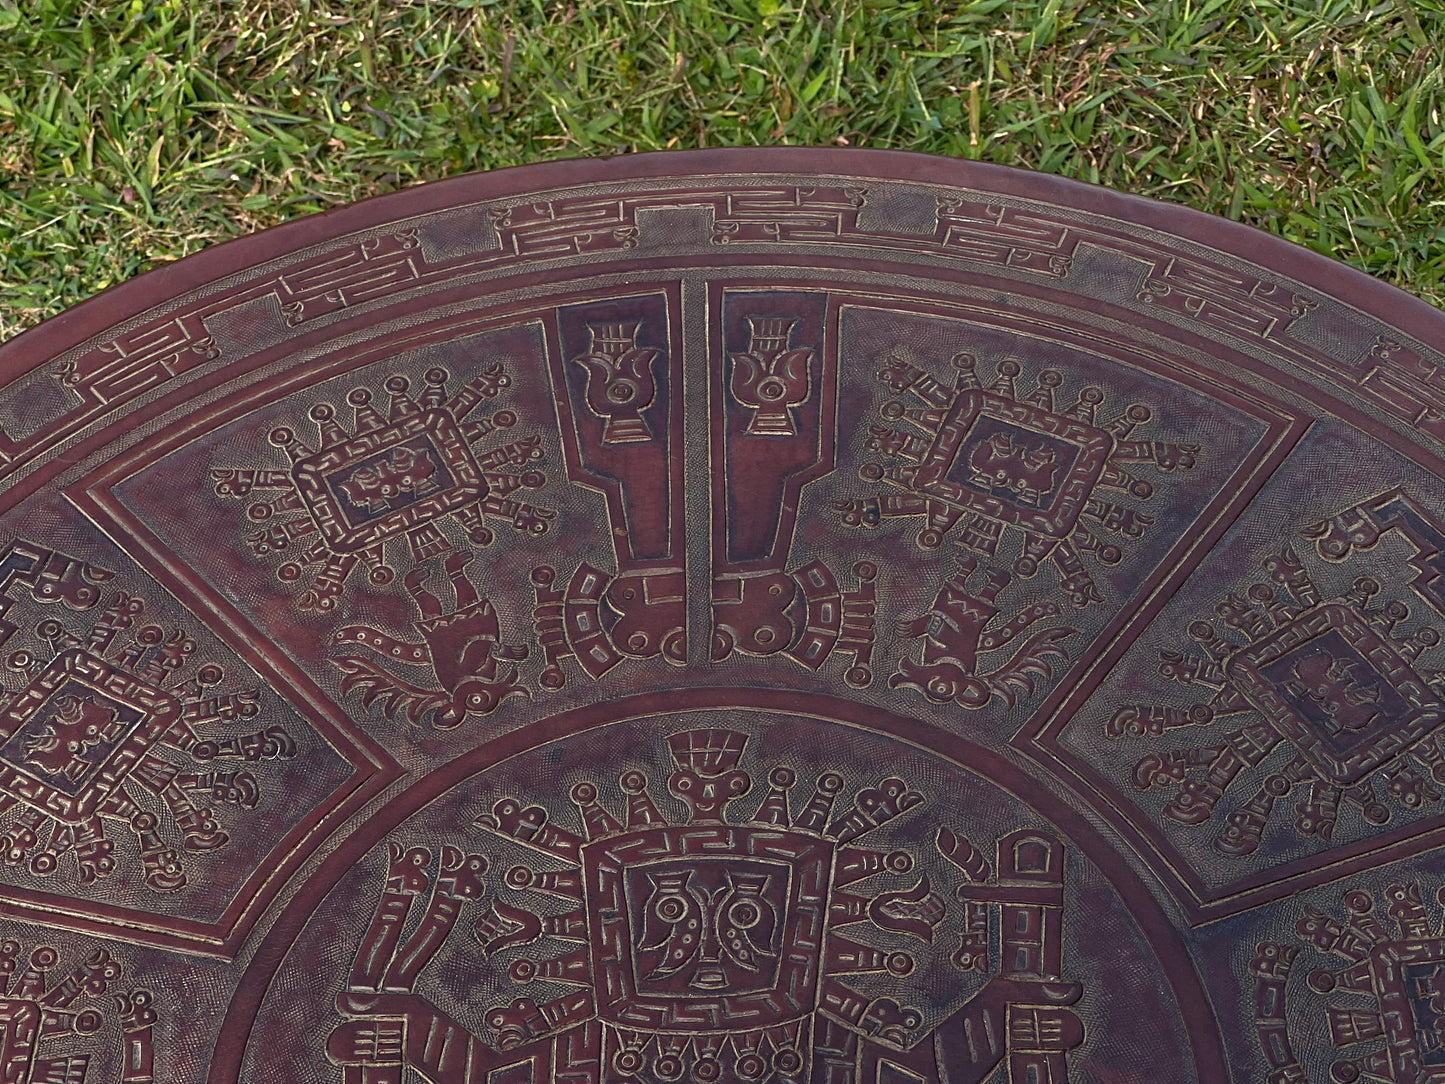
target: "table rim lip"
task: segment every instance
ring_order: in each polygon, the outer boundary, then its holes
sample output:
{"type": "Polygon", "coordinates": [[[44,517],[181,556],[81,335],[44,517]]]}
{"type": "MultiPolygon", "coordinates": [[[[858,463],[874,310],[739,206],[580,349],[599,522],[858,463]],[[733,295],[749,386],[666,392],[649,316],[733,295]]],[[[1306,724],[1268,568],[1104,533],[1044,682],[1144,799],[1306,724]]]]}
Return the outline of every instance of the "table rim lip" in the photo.
{"type": "Polygon", "coordinates": [[[218,243],[117,284],[70,307],[0,345],[0,381],[11,382],[107,330],[158,305],[258,264],[392,222],[475,203],[570,187],[753,174],[946,186],[994,195],[1034,200],[1129,222],[1136,227],[1205,246],[1318,291],[1376,317],[1431,348],[1445,352],[1445,313],[1425,300],[1341,262],[1258,229],[1190,207],[1033,170],[909,151],[822,147],[764,147],[662,151],[594,158],[575,158],[475,172],[409,186],[218,243]]]}
{"type": "MultiPolygon", "coordinates": [[[[598,158],[575,158],[465,174],[409,186],[218,243],[116,284],[0,344],[0,386],[30,373],[91,338],[154,307],[259,264],[403,219],[437,213],[464,205],[574,187],[762,174],[959,188],[977,193],[1032,200],[1125,221],[1137,228],[1205,246],[1308,287],[1365,312],[1445,353],[1445,313],[1418,297],[1338,261],[1258,229],[1186,206],[1026,169],[907,151],[819,147],[770,147],[666,151],[598,158]]],[[[285,883],[299,891],[311,881],[291,873],[285,883]]],[[[259,947],[271,942],[270,929],[259,935],[246,931],[259,947]]],[[[336,851],[346,851],[350,836],[335,837],[335,828],[325,838],[342,840],[336,851]]],[[[241,990],[238,986],[227,1009],[228,1018],[241,990]]],[[[1128,844],[1110,849],[1127,856],[1128,844]]],[[[288,910],[297,892],[282,905],[288,910]]]]}

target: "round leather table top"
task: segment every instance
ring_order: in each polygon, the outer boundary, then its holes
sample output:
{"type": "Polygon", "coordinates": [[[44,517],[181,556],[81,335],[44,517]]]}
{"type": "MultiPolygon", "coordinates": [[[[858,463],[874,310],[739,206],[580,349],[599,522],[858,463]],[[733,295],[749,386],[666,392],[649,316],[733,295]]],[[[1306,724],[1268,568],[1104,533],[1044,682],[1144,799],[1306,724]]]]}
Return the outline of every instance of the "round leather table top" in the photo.
{"type": "Polygon", "coordinates": [[[457,178],[369,201],[220,246],[117,287],[0,347],[0,1078],[15,1084],[120,1082],[988,1084],[1423,1084],[1445,1080],[1445,644],[1445,314],[1311,252],[1204,214],[1040,175],[899,153],[774,149],[578,161],[457,178]]]}

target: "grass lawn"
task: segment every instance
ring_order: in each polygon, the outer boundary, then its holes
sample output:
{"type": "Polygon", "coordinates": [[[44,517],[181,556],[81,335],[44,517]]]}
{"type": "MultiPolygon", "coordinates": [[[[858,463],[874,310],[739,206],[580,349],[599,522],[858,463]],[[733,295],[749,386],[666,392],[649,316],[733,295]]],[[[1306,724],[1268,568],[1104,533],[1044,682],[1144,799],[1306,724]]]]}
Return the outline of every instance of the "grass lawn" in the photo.
{"type": "Polygon", "coordinates": [[[1177,0],[1170,2],[855,0],[560,0],[0,0],[0,340],[112,284],[236,235],[370,195],[451,174],[564,157],[699,146],[828,144],[907,149],[1029,167],[1191,205],[1240,220],[1318,250],[1445,306],[1445,0],[1177,0]]]}

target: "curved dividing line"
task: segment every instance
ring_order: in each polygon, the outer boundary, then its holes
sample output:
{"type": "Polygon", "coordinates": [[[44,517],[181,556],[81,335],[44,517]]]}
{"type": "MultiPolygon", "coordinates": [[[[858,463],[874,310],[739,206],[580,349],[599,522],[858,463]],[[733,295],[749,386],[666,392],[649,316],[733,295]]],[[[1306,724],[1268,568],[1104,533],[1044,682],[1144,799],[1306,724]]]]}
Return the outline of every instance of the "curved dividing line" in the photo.
{"type": "Polygon", "coordinates": [[[1204,992],[1193,959],[1176,928],[1147,889],[1141,878],[1081,815],[1032,778],[991,751],[929,725],[879,709],[820,694],[726,687],[681,689],[646,693],[562,712],[486,742],[431,772],[382,808],[332,853],[286,905],[246,969],[222,1023],[208,1076],[209,1084],[238,1084],[253,1024],[276,973],[317,907],[355,863],[401,823],[456,786],[510,758],[561,738],[611,723],[690,710],[755,709],[849,725],[906,742],[1001,787],[1059,828],[1109,880],[1158,958],[1173,991],[1201,1082],[1229,1080],[1226,1058],[1213,1007],[1204,992]]]}

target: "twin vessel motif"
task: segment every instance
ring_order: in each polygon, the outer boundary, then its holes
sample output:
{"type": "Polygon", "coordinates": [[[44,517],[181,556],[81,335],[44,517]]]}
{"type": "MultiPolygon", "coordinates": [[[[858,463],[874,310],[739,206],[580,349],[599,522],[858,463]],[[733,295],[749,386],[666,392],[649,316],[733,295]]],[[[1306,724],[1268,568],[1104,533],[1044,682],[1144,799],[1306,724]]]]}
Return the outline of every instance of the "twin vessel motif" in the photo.
{"type": "MultiPolygon", "coordinates": [[[[1232,541],[1230,574],[1205,584],[1207,548],[1251,515],[1303,427],[1284,413],[1154,363],[832,287],[667,282],[530,305],[406,351],[336,364],[252,400],[222,401],[70,485],[65,494],[112,542],[66,546],[62,531],[11,534],[0,553],[0,861],[23,917],[63,931],[233,959],[271,903],[267,945],[332,930],[330,970],[308,975],[303,1029],[256,1063],[320,1066],[346,1084],[540,1084],[544,1081],[1057,1084],[1129,1072],[1117,1007],[1151,981],[1184,1060],[1218,1038],[1186,946],[1144,884],[1077,813],[1014,764],[1069,764],[1106,825],[1134,845],[1192,919],[1234,919],[1293,890],[1363,876],[1438,831],[1445,786],[1445,673],[1433,663],[1445,614],[1445,522],[1415,483],[1373,487],[1291,520],[1285,537],[1232,541]],[[332,832],[411,771],[380,814],[308,868],[315,885],[288,902],[281,888],[332,832]],[[619,726],[651,738],[592,762],[584,750],[619,726]],[[831,738],[875,749],[870,766],[829,761],[831,738]],[[1140,674],[1132,652],[1146,632],[1169,639],[1140,674]],[[1017,797],[990,803],[955,786],[966,775],[1017,797]],[[210,883],[222,886],[202,919],[179,919],[210,883]],[[831,735],[818,744],[770,736],[792,725],[831,735]],[[1089,940],[1108,928],[1120,946],[1112,962],[1089,940]],[[923,748],[944,768],[894,767],[923,748]],[[422,825],[433,804],[465,816],[422,825]],[[1197,614],[1168,602],[1184,584],[1197,614]],[[1340,874],[1300,873],[1315,858],[1340,874]],[[547,754],[555,774],[521,763],[547,754]]],[[[1254,1036],[1271,1084],[1307,1084],[1308,1011],[1343,1049],[1331,1079],[1424,1084],[1445,1071],[1445,958],[1438,917],[1402,879],[1386,886],[1388,923],[1374,917],[1376,889],[1346,883],[1288,928],[1249,933],[1236,996],[1255,1002],[1254,1036]],[[1337,957],[1302,979],[1302,953],[1337,957]]],[[[146,975],[107,1014],[85,1008],[135,973],[121,946],[80,954],[70,979],[45,979],[66,949],[0,947],[0,1029],[9,1080],[85,1082],[88,1036],[129,1084],[158,1079],[146,975]]],[[[272,1012],[298,1011],[285,951],[263,951],[217,1050],[272,1012]]]]}
{"type": "MultiPolygon", "coordinates": [[[[346,429],[329,400],[311,405],[315,449],[286,424],[268,434],[291,463],[264,469],[211,468],[216,494],[248,501],[246,547],[297,589],[297,608],[331,613],[359,565],[373,590],[399,582],[419,611],[413,639],[367,625],[346,625],[333,633],[345,693],[360,692],[364,706],[449,728],[495,710],[509,697],[565,687],[569,672],[597,681],[628,659],[689,663],[681,354],[665,295],[643,297],[557,311],[548,322],[550,374],[559,399],[561,459],[548,483],[542,435],[513,431],[519,415],[497,402],[516,377],[502,363],[479,359],[480,373],[452,392],[447,369],[429,368],[420,396],[402,374],[386,378],[384,411],[364,385],[345,393],[355,418],[346,429]],[[514,529],[507,564],[511,572],[556,520],[555,509],[517,499],[521,489],[553,491],[565,480],[605,494],[612,565],[534,566],[532,629],[501,630],[495,606],[465,571],[502,523],[514,529]],[[450,583],[450,607],[428,586],[439,570],[450,583]],[[543,669],[523,678],[523,660],[540,655],[543,669]]],[[[1038,370],[1033,388],[1020,393],[1021,361],[1008,356],[985,385],[972,353],[954,354],[951,378],[943,380],[892,352],[872,360],[886,397],[867,426],[859,477],[885,487],[874,495],[831,500],[817,527],[879,528],[894,518],[922,520],[916,546],[936,553],[949,538],[957,556],[932,561],[937,589],[919,614],[884,604],[884,627],[899,641],[922,641],[897,663],[886,684],[968,709],[1030,697],[1068,661],[1069,612],[1106,601],[1092,567],[1112,568],[1149,530],[1155,477],[1195,469],[1199,443],[1145,439],[1154,411],[1135,401],[1102,418],[1108,393],[1096,383],[1071,388],[1072,402],[1055,403],[1066,376],[1056,367],[1038,370]],[[1032,581],[1047,562],[1058,572],[1059,593],[1035,589],[1031,601],[1000,599],[1014,581],[1032,581]]],[[[896,547],[882,546],[845,568],[826,554],[794,562],[803,488],[829,486],[845,469],[837,444],[838,312],[824,294],[722,294],[723,346],[711,402],[711,619],[707,659],[783,656],[812,672],[841,657],[848,686],[868,687],[878,646],[878,567],[896,547]]],[[[514,576],[498,579],[495,590],[516,591],[514,576]]]]}

